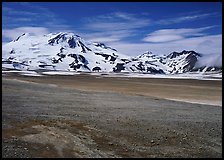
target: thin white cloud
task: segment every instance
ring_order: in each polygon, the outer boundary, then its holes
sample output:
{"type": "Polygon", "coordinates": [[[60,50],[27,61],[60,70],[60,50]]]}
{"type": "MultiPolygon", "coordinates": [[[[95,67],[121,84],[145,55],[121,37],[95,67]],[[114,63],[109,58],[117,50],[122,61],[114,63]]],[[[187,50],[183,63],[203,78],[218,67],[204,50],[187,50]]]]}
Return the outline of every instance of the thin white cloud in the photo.
{"type": "Polygon", "coordinates": [[[23,22],[31,22],[33,20],[30,18],[18,18],[13,20],[16,20],[14,21],[23,22]]]}
{"type": "Polygon", "coordinates": [[[110,42],[115,42],[120,40],[121,39],[114,36],[110,36],[108,37],[94,37],[89,39],[88,41],[93,42],[99,42],[103,43],[110,42]]]}
{"type": "Polygon", "coordinates": [[[117,42],[126,37],[131,36],[129,35],[134,35],[133,30],[120,30],[118,31],[102,32],[95,32],[86,34],[84,33],[82,34],[83,38],[87,40],[87,41],[94,42],[99,42],[103,43],[108,42],[117,42]]]}
{"type": "Polygon", "coordinates": [[[103,33],[99,32],[101,33],[93,33],[87,34],[83,34],[83,38],[87,41],[92,42],[102,42],[100,43],[112,42],[121,41],[119,40],[126,36],[126,35],[121,34],[121,35],[116,34],[118,33],[112,34],[110,33],[106,34],[108,33],[103,33]]]}
{"type": "Polygon", "coordinates": [[[7,15],[12,16],[10,15],[15,16],[13,15],[22,16],[36,16],[40,13],[38,13],[34,11],[30,11],[20,10],[16,10],[12,8],[4,6],[2,7],[2,11],[6,13],[7,15]]]}
{"type": "Polygon", "coordinates": [[[150,24],[150,20],[148,18],[138,17],[136,15],[122,12],[117,12],[106,15],[92,18],[88,18],[89,23],[85,26],[89,29],[99,31],[105,30],[103,31],[118,30],[124,30],[141,28],[149,25],[150,24]]]}
{"type": "Polygon", "coordinates": [[[115,11],[114,16],[125,20],[130,20],[133,21],[131,20],[136,20],[136,17],[132,14],[125,13],[123,12],[116,12],[115,11]]]}
{"type": "Polygon", "coordinates": [[[90,24],[88,24],[88,27],[93,30],[98,30],[96,31],[103,30],[107,31],[114,30],[119,30],[130,29],[134,29],[144,27],[148,25],[148,22],[146,21],[138,21],[134,22],[98,22],[90,24]]]}
{"type": "Polygon", "coordinates": [[[174,35],[170,34],[165,34],[161,35],[148,35],[145,39],[144,37],[143,41],[150,42],[166,42],[178,40],[185,38],[183,36],[176,34],[177,35],[172,34],[174,35]]]}
{"type": "Polygon", "coordinates": [[[171,24],[184,22],[197,20],[210,17],[210,16],[214,16],[218,14],[216,13],[205,13],[201,14],[187,15],[184,16],[172,18],[162,19],[157,21],[156,24],[165,25],[171,24]]]}
{"type": "Polygon", "coordinates": [[[180,40],[190,36],[191,37],[198,36],[202,36],[206,34],[200,32],[211,28],[214,26],[208,26],[210,27],[194,28],[189,28],[171,29],[163,29],[155,31],[149,34],[144,38],[143,37],[143,41],[148,42],[156,42],[154,43],[162,42],[166,42],[180,40]]]}

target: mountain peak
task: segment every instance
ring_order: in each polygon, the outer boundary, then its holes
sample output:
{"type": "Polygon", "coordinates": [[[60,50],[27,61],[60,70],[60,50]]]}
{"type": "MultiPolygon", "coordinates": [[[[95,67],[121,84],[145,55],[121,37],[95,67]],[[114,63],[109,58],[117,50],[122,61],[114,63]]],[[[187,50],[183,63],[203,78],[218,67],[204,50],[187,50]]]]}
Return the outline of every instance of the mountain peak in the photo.
{"type": "Polygon", "coordinates": [[[191,50],[192,51],[188,51],[184,50],[181,52],[177,52],[175,51],[171,53],[168,55],[167,54],[167,58],[172,58],[170,59],[175,58],[179,56],[189,54],[194,54],[192,55],[201,57],[201,54],[197,53],[196,52],[191,50]]]}
{"type": "Polygon", "coordinates": [[[52,45],[52,46],[57,44],[61,44],[63,43],[68,44],[70,48],[75,48],[76,46],[80,47],[81,46],[82,48],[86,48],[85,43],[84,45],[84,40],[78,35],[73,34],[75,33],[69,32],[60,32],[56,34],[53,34],[52,38],[48,40],[48,44],[52,45]]]}
{"type": "Polygon", "coordinates": [[[138,58],[142,58],[147,57],[147,58],[155,56],[155,55],[152,54],[154,53],[147,51],[145,52],[139,56],[138,57],[138,58]]]}

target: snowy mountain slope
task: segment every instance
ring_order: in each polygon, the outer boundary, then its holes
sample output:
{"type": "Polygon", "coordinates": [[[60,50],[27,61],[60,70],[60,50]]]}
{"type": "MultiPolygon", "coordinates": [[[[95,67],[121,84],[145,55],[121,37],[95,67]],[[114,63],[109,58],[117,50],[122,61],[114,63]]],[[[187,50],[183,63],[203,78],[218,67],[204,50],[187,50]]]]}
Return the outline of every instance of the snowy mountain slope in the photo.
{"type": "Polygon", "coordinates": [[[166,74],[184,73],[194,71],[205,72],[203,71],[221,70],[221,67],[209,66],[200,66],[196,65],[198,61],[202,56],[194,51],[173,52],[165,56],[161,56],[155,55],[150,52],[147,52],[141,55],[134,57],[129,57],[120,53],[115,49],[109,47],[102,43],[90,43],[85,41],[79,36],[72,33],[64,33],[60,32],[60,33],[44,35],[34,36],[28,33],[24,33],[15,40],[4,45],[2,49],[3,53],[2,58],[2,67],[6,68],[22,70],[49,70],[93,72],[136,72],[166,74]]]}

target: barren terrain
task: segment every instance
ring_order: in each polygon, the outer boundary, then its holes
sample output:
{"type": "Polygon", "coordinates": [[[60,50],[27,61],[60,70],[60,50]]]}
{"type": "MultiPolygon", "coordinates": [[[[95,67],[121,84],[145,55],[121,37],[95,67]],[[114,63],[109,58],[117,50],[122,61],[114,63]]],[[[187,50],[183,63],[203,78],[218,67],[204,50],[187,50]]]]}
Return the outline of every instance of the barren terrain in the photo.
{"type": "Polygon", "coordinates": [[[165,79],[135,78],[117,78],[97,76],[92,76],[84,74],[71,76],[55,76],[29,77],[13,74],[3,75],[2,82],[2,157],[112,157],[205,157],[209,158],[222,156],[222,81],[165,79]],[[195,103],[187,103],[183,101],[189,101],[195,103]],[[179,101],[167,100],[174,99],[179,101]]]}

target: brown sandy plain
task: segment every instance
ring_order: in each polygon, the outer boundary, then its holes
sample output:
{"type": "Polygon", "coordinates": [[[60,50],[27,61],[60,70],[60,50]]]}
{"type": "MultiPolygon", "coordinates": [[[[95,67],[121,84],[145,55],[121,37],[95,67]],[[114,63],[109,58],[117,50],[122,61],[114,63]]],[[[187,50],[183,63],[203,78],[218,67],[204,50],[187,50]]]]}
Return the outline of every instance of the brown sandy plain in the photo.
{"type": "Polygon", "coordinates": [[[11,73],[3,76],[2,81],[2,125],[2,147],[3,157],[112,157],[146,157],[150,158],[155,157],[205,157],[209,158],[216,157],[222,157],[222,81],[175,79],[111,77],[96,76],[85,74],[70,76],[53,76],[31,77],[11,73]]]}

